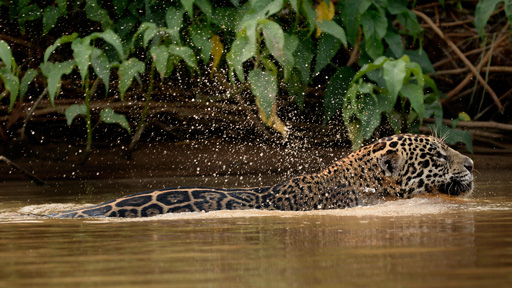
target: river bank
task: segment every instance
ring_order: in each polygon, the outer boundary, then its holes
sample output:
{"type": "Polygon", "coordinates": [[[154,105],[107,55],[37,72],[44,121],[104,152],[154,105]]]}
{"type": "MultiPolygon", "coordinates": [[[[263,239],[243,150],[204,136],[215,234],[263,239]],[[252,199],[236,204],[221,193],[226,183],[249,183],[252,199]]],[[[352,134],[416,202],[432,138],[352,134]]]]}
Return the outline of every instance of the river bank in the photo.
{"type": "MultiPolygon", "coordinates": [[[[338,147],[323,147],[308,145],[306,141],[301,145],[274,145],[270,143],[256,143],[252,142],[240,143],[214,138],[203,140],[195,140],[175,142],[167,142],[139,143],[128,160],[126,147],[122,146],[95,145],[88,161],[81,164],[83,147],[61,143],[52,143],[44,145],[34,145],[27,149],[29,157],[20,157],[12,160],[18,165],[43,180],[76,180],[99,179],[148,178],[205,176],[241,176],[245,175],[262,176],[272,176],[286,178],[321,170],[350,152],[350,148],[338,147]]],[[[484,169],[512,169],[512,154],[499,152],[491,153],[492,149],[486,148],[487,153],[478,153],[479,147],[473,157],[476,171],[484,169]]],[[[5,163],[0,161],[0,181],[14,181],[27,179],[24,174],[5,163]]],[[[470,155],[470,153],[461,149],[462,154],[470,155]]]]}

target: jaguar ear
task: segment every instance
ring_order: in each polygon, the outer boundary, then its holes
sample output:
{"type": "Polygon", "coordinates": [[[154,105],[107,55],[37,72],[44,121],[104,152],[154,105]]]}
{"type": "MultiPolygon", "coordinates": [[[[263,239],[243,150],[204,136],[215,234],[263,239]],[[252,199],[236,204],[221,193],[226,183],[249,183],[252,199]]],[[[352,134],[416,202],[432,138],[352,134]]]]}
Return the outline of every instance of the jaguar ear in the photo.
{"type": "Polygon", "coordinates": [[[390,177],[394,177],[398,176],[399,172],[401,169],[403,162],[402,158],[396,151],[388,150],[387,153],[382,155],[379,159],[379,165],[382,169],[384,172],[385,176],[390,177]]]}

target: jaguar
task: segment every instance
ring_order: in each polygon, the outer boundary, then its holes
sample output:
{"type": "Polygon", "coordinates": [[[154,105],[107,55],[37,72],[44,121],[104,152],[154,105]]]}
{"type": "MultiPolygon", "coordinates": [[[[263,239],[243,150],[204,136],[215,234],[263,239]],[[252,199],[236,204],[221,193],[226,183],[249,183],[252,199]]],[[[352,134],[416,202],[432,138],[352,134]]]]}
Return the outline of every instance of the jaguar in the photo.
{"type": "Polygon", "coordinates": [[[147,217],[167,213],[192,212],[223,210],[261,209],[292,211],[302,211],[324,209],[341,209],[364,205],[371,205],[386,199],[409,198],[421,195],[439,195],[462,196],[469,195],[473,190],[473,160],[449,147],[440,137],[411,134],[401,134],[380,139],[350,154],[318,173],[296,177],[286,182],[271,186],[248,188],[179,187],[148,191],[123,197],[85,208],[55,213],[47,216],[60,218],[105,217],[147,217]]]}

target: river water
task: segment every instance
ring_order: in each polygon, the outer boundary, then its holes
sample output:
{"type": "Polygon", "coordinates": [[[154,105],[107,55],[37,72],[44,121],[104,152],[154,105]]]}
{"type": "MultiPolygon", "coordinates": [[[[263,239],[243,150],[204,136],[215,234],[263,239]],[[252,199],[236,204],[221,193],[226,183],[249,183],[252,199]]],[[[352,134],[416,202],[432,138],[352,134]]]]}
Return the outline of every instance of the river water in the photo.
{"type": "MultiPolygon", "coordinates": [[[[256,287],[512,287],[512,171],[482,171],[476,178],[476,191],[468,199],[420,198],[389,202],[373,206],[339,210],[302,212],[254,211],[220,211],[216,212],[171,214],[143,219],[46,219],[25,215],[46,213],[75,208],[144,190],[178,185],[251,186],[251,180],[236,178],[182,178],[164,179],[72,181],[50,183],[50,187],[37,187],[21,182],[0,183],[0,287],[256,287]]],[[[272,178],[254,181],[272,184],[272,178]]]]}

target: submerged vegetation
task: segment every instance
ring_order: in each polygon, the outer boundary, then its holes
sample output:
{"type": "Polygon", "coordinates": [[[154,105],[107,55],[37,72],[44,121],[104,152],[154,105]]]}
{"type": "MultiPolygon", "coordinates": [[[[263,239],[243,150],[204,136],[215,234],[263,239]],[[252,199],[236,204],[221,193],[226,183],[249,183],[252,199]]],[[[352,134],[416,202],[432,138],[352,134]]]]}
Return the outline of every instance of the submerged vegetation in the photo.
{"type": "MultiPolygon", "coordinates": [[[[452,129],[458,122],[481,118],[507,108],[499,102],[508,97],[511,87],[500,88],[501,98],[490,87],[491,60],[494,52],[506,49],[512,10],[500,0],[472,1],[435,1],[424,3],[395,0],[382,1],[360,0],[323,1],[301,0],[216,1],[204,0],[160,1],[122,0],[107,2],[92,0],[24,1],[0,1],[0,61],[0,102],[3,106],[0,133],[3,142],[26,137],[26,129],[36,111],[45,110],[38,115],[64,114],[68,125],[76,125],[77,117],[84,119],[86,139],[85,158],[91,152],[94,129],[103,124],[118,124],[130,139],[128,149],[132,150],[141,137],[150,117],[157,117],[164,109],[155,103],[173,104],[182,101],[199,101],[226,104],[227,109],[243,109],[247,115],[241,118],[254,120],[253,115],[259,115],[259,121],[285,138],[291,133],[288,123],[300,121],[343,126],[354,148],[373,137],[379,126],[394,132],[419,132],[425,119],[429,119],[437,133],[447,135],[449,143],[461,142],[472,150],[471,135],[466,131],[452,129]],[[455,43],[438,28],[461,25],[469,32],[455,43]],[[454,69],[439,70],[451,62],[468,80],[460,81],[442,77],[454,69]],[[475,66],[466,58],[477,53],[462,53],[461,49],[469,50],[476,45],[481,45],[479,64],[475,66]],[[443,113],[447,110],[454,121],[449,129],[443,122],[443,113]],[[474,76],[478,80],[468,93],[460,92],[474,76]],[[468,103],[452,102],[458,97],[468,103]],[[432,57],[439,61],[432,65],[432,57]],[[479,74],[485,70],[485,78],[479,74]]],[[[497,86],[501,83],[499,77],[494,77],[497,86]]],[[[502,59],[509,67],[511,59],[502,59]]]]}

